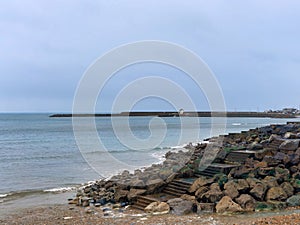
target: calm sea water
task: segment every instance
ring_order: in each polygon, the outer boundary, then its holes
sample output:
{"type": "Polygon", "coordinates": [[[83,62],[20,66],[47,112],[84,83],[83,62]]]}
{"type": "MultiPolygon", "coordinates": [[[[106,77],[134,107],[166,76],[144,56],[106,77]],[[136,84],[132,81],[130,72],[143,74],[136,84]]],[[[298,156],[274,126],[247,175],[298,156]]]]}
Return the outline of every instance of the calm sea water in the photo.
{"type": "MultiPolygon", "coordinates": [[[[49,118],[49,114],[0,114],[0,203],[4,199],[17,193],[31,193],[47,191],[54,191],[58,188],[72,187],[82,183],[100,178],[100,175],[93,170],[85,160],[79,150],[74,137],[71,118],[49,118]]],[[[96,118],[97,131],[101,140],[104,144],[106,149],[116,158],[121,161],[137,167],[145,166],[159,161],[162,155],[167,151],[181,147],[181,145],[191,142],[196,142],[210,136],[211,118],[200,118],[200,124],[194,123],[194,119],[189,118],[185,118],[185,124],[187,124],[185,131],[186,135],[182,140],[178,141],[181,130],[181,123],[180,118],[162,118],[167,126],[167,132],[162,142],[154,148],[147,148],[147,145],[140,151],[135,151],[122,144],[114,134],[111,123],[110,118],[96,118]],[[198,129],[200,125],[200,135],[196,140],[192,135],[198,129]]],[[[240,118],[227,118],[226,127],[226,132],[236,132],[266,125],[278,123],[285,123],[288,121],[295,121],[296,119],[241,118],[240,118]]],[[[133,134],[140,138],[147,138],[151,133],[149,129],[149,121],[153,118],[149,117],[132,117],[130,120],[130,127],[133,134]]],[[[90,132],[88,130],[83,138],[86,139],[90,150],[87,154],[93,156],[98,155],[99,159],[105,149],[97,149],[93,142],[89,142],[90,132]]],[[[110,161],[104,160],[97,165],[107,173],[113,174],[117,172],[115,167],[110,166],[110,161]]],[[[122,126],[125,126],[125,117],[123,125],[122,118],[119,118],[118,129],[122,133],[122,126]]],[[[159,126],[152,128],[157,131],[163,128],[159,126]]]]}

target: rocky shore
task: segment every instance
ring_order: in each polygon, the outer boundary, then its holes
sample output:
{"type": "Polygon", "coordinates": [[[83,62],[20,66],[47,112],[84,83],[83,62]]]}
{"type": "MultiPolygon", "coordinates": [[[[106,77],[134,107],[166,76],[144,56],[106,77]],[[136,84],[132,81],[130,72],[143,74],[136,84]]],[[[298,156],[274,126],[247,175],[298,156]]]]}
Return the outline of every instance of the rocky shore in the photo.
{"type": "Polygon", "coordinates": [[[189,147],[187,151],[169,152],[165,155],[165,161],[161,164],[154,164],[150,167],[143,170],[136,170],[132,173],[125,171],[107,180],[101,180],[78,189],[75,199],[69,199],[69,204],[83,207],[87,214],[94,214],[98,207],[104,212],[104,216],[112,216],[115,211],[121,212],[131,209],[139,209],[139,213],[157,214],[175,214],[180,216],[192,213],[202,214],[206,213],[229,214],[281,210],[290,207],[296,207],[300,205],[300,123],[288,123],[284,125],[274,125],[250,130],[245,132],[210,138],[204,143],[189,147]],[[213,175],[211,167],[222,168],[213,175]]]}

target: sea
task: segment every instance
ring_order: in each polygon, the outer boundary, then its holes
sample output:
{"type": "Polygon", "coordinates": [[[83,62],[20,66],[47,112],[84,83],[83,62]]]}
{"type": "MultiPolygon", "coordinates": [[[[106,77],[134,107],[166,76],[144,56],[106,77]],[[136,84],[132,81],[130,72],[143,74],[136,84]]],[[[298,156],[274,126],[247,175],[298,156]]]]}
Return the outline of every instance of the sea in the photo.
{"type": "Polygon", "coordinates": [[[31,201],[39,201],[38,196],[49,194],[52,199],[57,193],[68,192],[69,196],[75,193],[74,189],[85,183],[114,175],[124,169],[132,170],[138,168],[143,168],[152,164],[162,162],[164,154],[168,151],[184,150],[184,146],[190,143],[196,144],[213,135],[232,133],[273,124],[283,124],[289,121],[300,121],[300,119],[256,118],[224,118],[213,122],[211,118],[198,118],[195,123],[195,118],[163,117],[159,118],[160,123],[152,123],[154,117],[118,117],[114,127],[110,117],[101,117],[93,118],[95,124],[98,141],[92,138],[92,130],[86,129],[85,122],[86,118],[82,118],[83,129],[80,139],[85,140],[84,144],[78,142],[78,137],[75,135],[72,118],[50,118],[51,113],[42,113],[36,114],[30,113],[20,114],[14,113],[6,114],[2,113],[0,117],[0,207],[8,204],[12,205],[20,199],[30,197],[31,201]],[[217,123],[217,127],[226,128],[211,132],[213,123],[217,123]],[[159,141],[155,143],[147,141],[151,135],[159,141]],[[146,141],[140,145],[135,144],[136,138],[146,141]],[[129,126],[129,130],[123,127],[129,126]],[[158,136],[152,135],[158,132],[158,136]],[[124,143],[124,136],[127,143],[124,143]]]}

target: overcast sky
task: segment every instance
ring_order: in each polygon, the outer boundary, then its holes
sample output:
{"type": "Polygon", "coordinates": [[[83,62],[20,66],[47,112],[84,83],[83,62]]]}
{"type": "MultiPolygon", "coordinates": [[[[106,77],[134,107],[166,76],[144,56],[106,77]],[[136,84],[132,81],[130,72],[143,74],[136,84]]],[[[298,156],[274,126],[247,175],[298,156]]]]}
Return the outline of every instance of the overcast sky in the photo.
{"type": "MultiPolygon", "coordinates": [[[[141,40],[161,40],[179,44],[193,51],[206,62],[217,78],[223,91],[227,110],[255,110],[275,109],[289,106],[299,108],[300,101],[300,1],[258,0],[242,1],[238,0],[210,1],[188,0],[184,1],[164,0],[130,0],[98,1],[80,0],[50,1],[11,0],[0,2],[0,112],[71,112],[74,93],[83,73],[94,60],[108,51],[120,45],[141,40]]],[[[163,76],[176,82],[186,90],[196,105],[198,110],[210,109],[204,96],[182,72],[164,65],[148,65],[134,65],[121,71],[111,79],[101,96],[97,107],[97,111],[108,111],[115,96],[124,86],[135,79],[148,75],[163,76]]],[[[171,108],[168,103],[155,99],[146,99],[135,107],[139,110],[165,110],[171,108]]]]}

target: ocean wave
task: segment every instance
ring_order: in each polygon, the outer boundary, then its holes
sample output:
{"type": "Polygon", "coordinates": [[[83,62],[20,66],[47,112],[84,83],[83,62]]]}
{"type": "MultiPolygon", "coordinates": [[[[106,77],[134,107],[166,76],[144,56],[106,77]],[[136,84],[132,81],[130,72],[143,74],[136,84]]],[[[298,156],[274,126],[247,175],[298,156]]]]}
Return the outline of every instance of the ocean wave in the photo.
{"type": "Polygon", "coordinates": [[[78,187],[74,187],[75,186],[71,187],[59,187],[43,190],[43,192],[59,193],[71,191],[76,189],[78,187]]]}
{"type": "Polygon", "coordinates": [[[161,150],[168,150],[183,149],[186,145],[185,143],[184,145],[172,146],[160,146],[153,148],[147,148],[135,150],[134,149],[118,150],[95,150],[84,152],[82,153],[86,154],[90,154],[113,153],[126,153],[140,151],[144,151],[161,150]]]}
{"type": "Polygon", "coordinates": [[[0,198],[4,198],[8,196],[10,194],[0,194],[0,198]]]}
{"type": "Polygon", "coordinates": [[[243,124],[239,123],[232,123],[233,126],[241,126],[243,124]]]}

